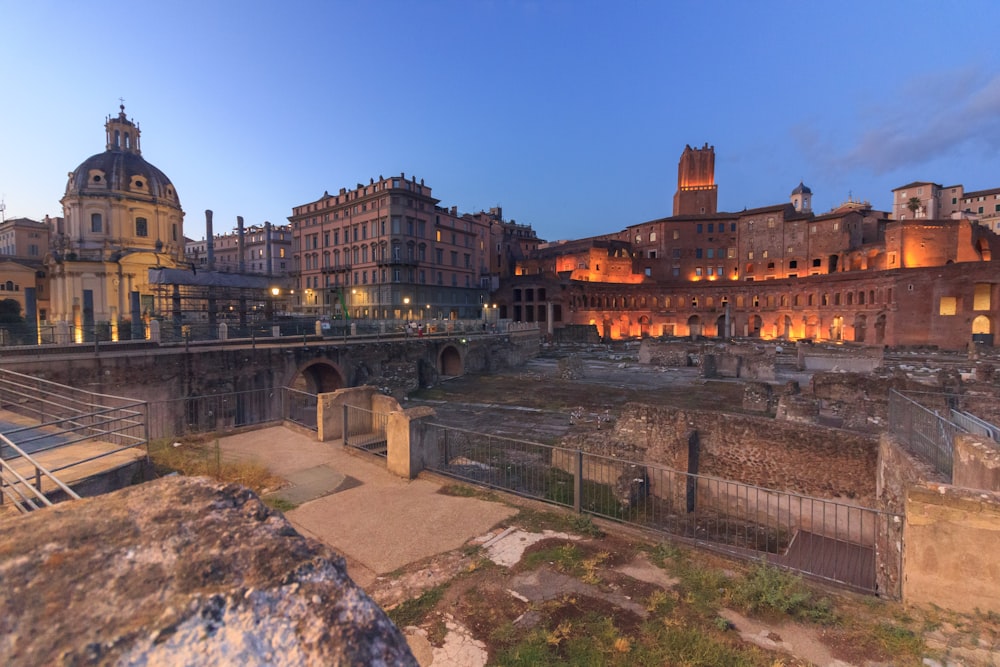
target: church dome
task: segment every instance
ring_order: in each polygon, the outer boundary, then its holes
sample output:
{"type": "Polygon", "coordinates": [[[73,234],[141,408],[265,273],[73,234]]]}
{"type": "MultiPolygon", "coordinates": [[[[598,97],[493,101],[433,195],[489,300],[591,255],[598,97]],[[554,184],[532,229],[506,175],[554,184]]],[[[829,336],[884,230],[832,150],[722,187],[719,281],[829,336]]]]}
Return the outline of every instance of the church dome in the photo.
{"type": "Polygon", "coordinates": [[[122,105],[118,118],[109,118],[106,123],[107,146],[105,151],[87,158],[70,174],[65,195],[93,195],[106,196],[111,193],[164,204],[180,209],[180,202],[173,184],[163,172],[142,157],[139,143],[140,131],[137,125],[127,119],[122,105]]]}
{"type": "Polygon", "coordinates": [[[791,193],[791,195],[804,194],[811,194],[811,190],[807,185],[806,187],[801,180],[800,183],[791,193]]]}

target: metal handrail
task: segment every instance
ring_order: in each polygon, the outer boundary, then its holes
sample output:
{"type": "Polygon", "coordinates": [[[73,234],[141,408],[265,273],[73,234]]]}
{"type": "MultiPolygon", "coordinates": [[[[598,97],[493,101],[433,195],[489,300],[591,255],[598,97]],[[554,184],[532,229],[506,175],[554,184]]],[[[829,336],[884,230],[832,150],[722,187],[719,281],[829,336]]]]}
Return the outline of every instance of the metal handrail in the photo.
{"type": "MultiPolygon", "coordinates": [[[[15,451],[20,458],[30,463],[35,468],[35,486],[4,459],[0,456],[0,469],[2,469],[0,484],[0,504],[6,494],[16,493],[32,510],[40,507],[34,502],[39,500],[43,506],[50,506],[54,503],[41,491],[41,476],[47,478],[57,487],[73,499],[80,499],[79,495],[17,445],[1,433],[0,440],[3,446],[9,447],[15,451]],[[5,473],[13,475],[21,485],[7,481],[5,473]],[[30,489],[33,498],[25,495],[23,489],[30,489]]],[[[19,510],[25,511],[22,503],[12,497],[12,499],[19,510]]]]}

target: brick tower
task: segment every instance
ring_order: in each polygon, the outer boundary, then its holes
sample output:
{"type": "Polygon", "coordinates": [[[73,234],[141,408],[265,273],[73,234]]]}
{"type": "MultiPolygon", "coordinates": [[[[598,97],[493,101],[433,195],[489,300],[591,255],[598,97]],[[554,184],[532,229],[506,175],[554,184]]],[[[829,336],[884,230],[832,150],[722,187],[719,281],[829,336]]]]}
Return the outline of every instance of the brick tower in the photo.
{"type": "Polygon", "coordinates": [[[702,149],[692,149],[688,144],[680,158],[678,169],[678,188],[673,201],[673,215],[715,214],[717,210],[717,187],[714,181],[714,148],[706,143],[702,149]]]}

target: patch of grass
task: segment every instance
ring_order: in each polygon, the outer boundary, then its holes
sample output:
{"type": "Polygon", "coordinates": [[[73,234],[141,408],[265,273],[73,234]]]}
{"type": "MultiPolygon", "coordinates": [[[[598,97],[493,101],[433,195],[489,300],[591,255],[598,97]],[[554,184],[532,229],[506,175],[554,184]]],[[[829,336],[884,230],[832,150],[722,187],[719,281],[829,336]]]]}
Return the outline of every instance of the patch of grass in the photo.
{"type": "Polygon", "coordinates": [[[584,514],[573,516],[570,522],[573,532],[595,538],[599,538],[604,537],[605,533],[598,527],[594,524],[591,516],[584,514]]]}
{"type": "Polygon", "coordinates": [[[457,497],[479,497],[485,492],[481,489],[467,485],[457,484],[449,484],[441,487],[438,491],[439,494],[457,497]]]}
{"type": "Polygon", "coordinates": [[[890,655],[897,657],[910,656],[916,658],[922,655],[926,648],[923,638],[909,629],[886,622],[875,624],[871,631],[871,636],[890,655]]]}
{"type": "Polygon", "coordinates": [[[734,582],[729,592],[729,600],[744,611],[754,614],[779,614],[791,616],[796,619],[825,624],[831,624],[837,620],[830,599],[825,597],[817,598],[799,576],[769,565],[765,562],[757,562],[744,577],[734,582]]]}
{"type": "Polygon", "coordinates": [[[526,666],[573,665],[645,666],[678,665],[697,667],[770,667],[773,663],[766,653],[756,647],[733,644],[713,629],[651,621],[639,627],[631,634],[625,632],[609,618],[593,615],[570,621],[563,621],[550,628],[536,628],[521,639],[500,651],[495,664],[514,667],[526,666]]]}
{"type": "Polygon", "coordinates": [[[161,473],[175,472],[189,476],[206,476],[225,483],[238,483],[251,489],[260,494],[281,485],[282,480],[258,463],[246,461],[228,461],[223,459],[216,439],[204,442],[186,441],[175,447],[173,439],[162,439],[149,443],[149,456],[157,471],[161,473]]]}
{"type": "Polygon", "coordinates": [[[400,628],[418,625],[437,604],[450,584],[449,582],[424,591],[419,597],[405,601],[386,613],[393,622],[400,628]]]}
{"type": "Polygon", "coordinates": [[[576,544],[566,543],[526,553],[522,559],[521,564],[527,569],[534,569],[546,563],[551,564],[559,571],[578,577],[583,571],[583,554],[576,544]]]}
{"type": "Polygon", "coordinates": [[[263,498],[263,502],[269,507],[280,512],[287,512],[297,508],[298,504],[277,496],[270,495],[263,498]]]}

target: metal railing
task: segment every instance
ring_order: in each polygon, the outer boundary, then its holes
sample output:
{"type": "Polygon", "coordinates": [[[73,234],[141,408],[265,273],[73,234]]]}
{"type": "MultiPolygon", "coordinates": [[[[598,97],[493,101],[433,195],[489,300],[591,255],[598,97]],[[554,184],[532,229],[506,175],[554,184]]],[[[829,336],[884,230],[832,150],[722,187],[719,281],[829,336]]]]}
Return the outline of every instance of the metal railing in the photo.
{"type": "Polygon", "coordinates": [[[33,470],[32,479],[28,478],[4,457],[0,457],[0,506],[9,499],[18,511],[25,513],[46,506],[53,506],[52,502],[44,490],[43,477],[54,487],[60,490],[70,499],[80,499],[80,496],[16,444],[0,433],[0,444],[6,450],[10,451],[27,464],[24,468],[33,470]]]}
{"type": "Polygon", "coordinates": [[[316,416],[316,395],[286,387],[280,387],[192,396],[149,403],[149,427],[151,439],[177,438],[187,435],[202,433],[224,433],[240,428],[287,420],[313,430],[317,429],[316,416]]]}
{"type": "Polygon", "coordinates": [[[78,497],[54,474],[138,447],[145,447],[148,441],[147,424],[147,405],[143,402],[121,397],[93,392],[6,370],[0,370],[0,408],[6,415],[0,422],[3,432],[0,444],[0,462],[3,472],[0,482],[0,501],[5,493],[11,496],[19,509],[25,510],[37,508],[36,502],[29,502],[27,495],[37,495],[27,490],[23,476],[26,469],[33,469],[34,489],[43,494],[42,477],[49,479],[54,490],[61,490],[70,497],[78,497]],[[101,443],[86,450],[75,450],[69,458],[61,451],[57,459],[45,454],[82,443],[101,443]]]}
{"type": "Polygon", "coordinates": [[[170,317],[155,318],[155,337],[152,322],[140,322],[134,329],[127,320],[115,325],[107,322],[86,326],[44,324],[32,329],[25,324],[0,326],[0,351],[12,354],[44,355],[48,354],[111,351],[129,348],[215,343],[220,344],[269,343],[327,339],[354,340],[377,339],[402,339],[422,335],[428,337],[495,335],[521,336],[539,333],[539,323],[515,323],[508,320],[467,319],[463,320],[437,319],[396,320],[388,319],[323,319],[299,317],[281,317],[274,319],[256,319],[243,322],[222,317],[215,326],[200,320],[175,324],[170,317]],[[222,339],[221,326],[226,323],[225,341],[222,339]]]}
{"type": "MultiPolygon", "coordinates": [[[[790,493],[704,475],[692,474],[657,465],[625,460],[433,424],[424,431],[430,470],[470,482],[569,507],[581,512],[650,529],[741,558],[766,558],[770,563],[860,591],[876,592],[876,551],[879,540],[898,520],[898,515],[835,501],[790,493]]],[[[898,571],[902,564],[892,562],[885,568],[898,571]]],[[[899,591],[882,591],[897,598],[899,591]]]]}
{"type": "Polygon", "coordinates": [[[950,415],[952,409],[947,405],[951,397],[943,394],[929,394],[921,396],[925,402],[942,402],[940,409],[929,408],[895,390],[889,390],[889,431],[916,454],[931,464],[950,482],[952,478],[953,462],[953,442],[956,434],[966,432],[963,428],[943,416],[942,412],[950,415]]]}
{"type": "Polygon", "coordinates": [[[387,442],[386,427],[388,414],[345,404],[343,408],[343,416],[342,423],[343,433],[342,437],[344,446],[348,446],[381,456],[386,456],[387,450],[387,442]]]}
{"type": "Polygon", "coordinates": [[[318,429],[317,418],[317,395],[283,386],[281,390],[282,404],[282,416],[284,420],[294,423],[314,431],[318,429]]]}

